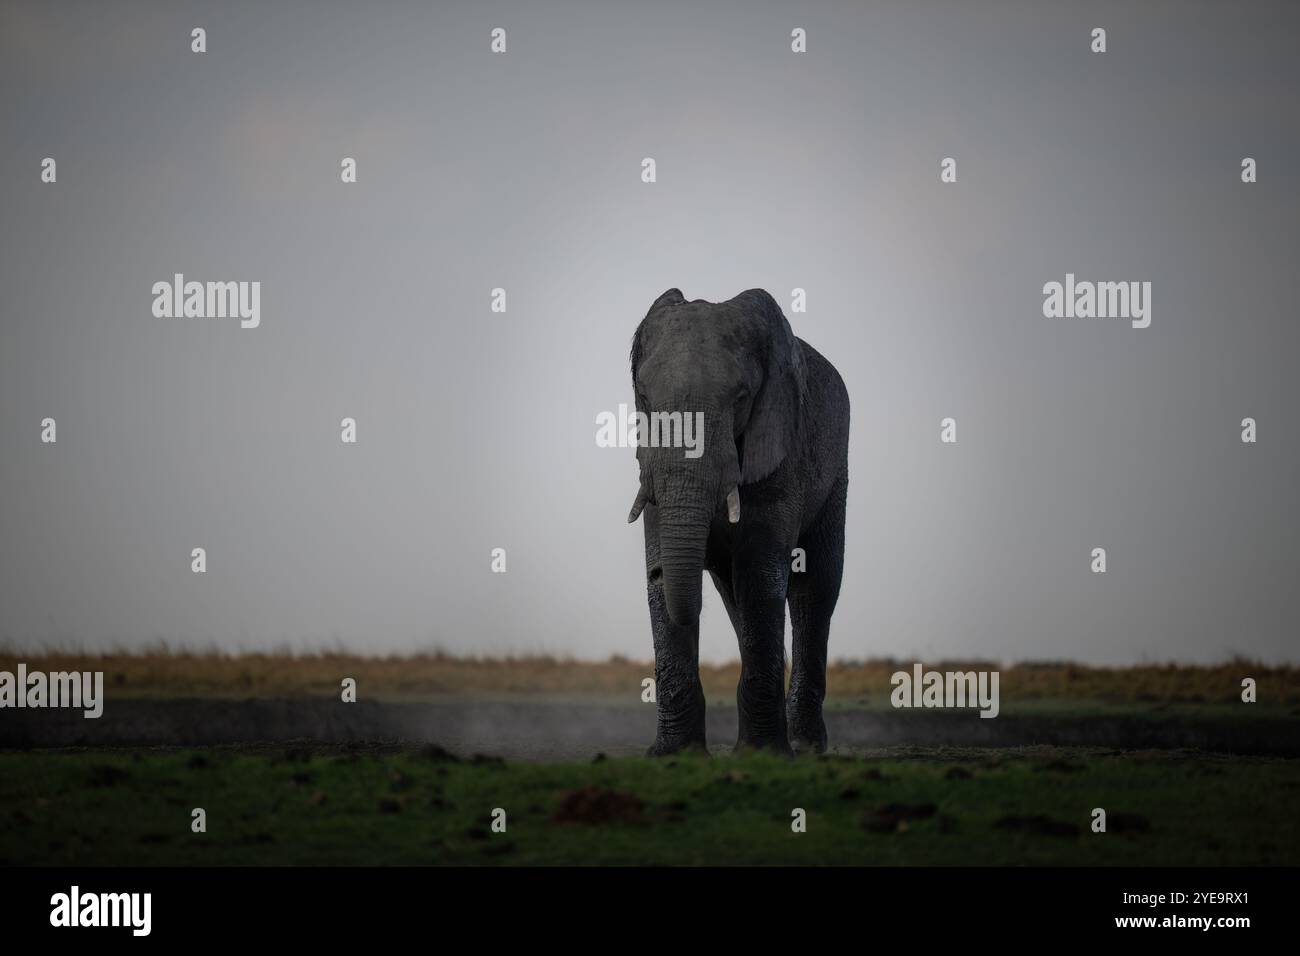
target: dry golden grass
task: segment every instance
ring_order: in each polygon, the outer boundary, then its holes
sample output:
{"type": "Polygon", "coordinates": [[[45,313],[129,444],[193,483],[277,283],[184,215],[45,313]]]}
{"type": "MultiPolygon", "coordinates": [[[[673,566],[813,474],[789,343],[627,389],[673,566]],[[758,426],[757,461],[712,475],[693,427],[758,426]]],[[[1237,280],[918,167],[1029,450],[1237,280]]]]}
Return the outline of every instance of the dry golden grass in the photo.
{"type": "MultiPolygon", "coordinates": [[[[444,694],[626,695],[654,672],[652,663],[615,657],[599,662],[540,656],[497,658],[456,657],[441,653],[404,656],[366,657],[340,653],[295,654],[283,653],[222,654],[213,652],[195,653],[162,649],[145,653],[111,653],[102,655],[56,652],[22,654],[0,649],[0,670],[13,671],[20,660],[32,671],[104,670],[106,684],[115,695],[168,697],[191,696],[270,697],[337,694],[343,677],[355,678],[364,695],[396,697],[444,694]]],[[[1215,665],[1144,665],[1114,668],[1062,663],[1034,663],[1000,667],[988,661],[926,662],[926,670],[999,670],[1003,700],[1096,700],[1112,702],[1225,703],[1239,700],[1241,679],[1249,675],[1259,683],[1261,702],[1300,705],[1300,667],[1266,667],[1243,659],[1215,665]]],[[[891,689],[890,676],[898,670],[910,670],[912,661],[879,660],[833,663],[828,671],[828,697],[884,704],[891,689]]],[[[739,674],[738,662],[701,668],[706,695],[723,698],[734,693],[739,674]]]]}

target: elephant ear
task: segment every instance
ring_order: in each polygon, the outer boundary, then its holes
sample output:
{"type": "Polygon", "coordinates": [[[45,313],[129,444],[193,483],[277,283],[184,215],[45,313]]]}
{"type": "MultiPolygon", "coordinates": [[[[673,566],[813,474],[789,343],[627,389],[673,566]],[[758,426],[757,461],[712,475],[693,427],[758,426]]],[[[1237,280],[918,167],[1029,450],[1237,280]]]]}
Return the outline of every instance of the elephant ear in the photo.
{"type": "Polygon", "coordinates": [[[661,294],[652,305],[647,315],[652,314],[660,308],[684,304],[685,300],[681,290],[674,287],[661,294]]]}
{"type": "Polygon", "coordinates": [[[671,288],[660,295],[651,306],[634,334],[632,347],[629,355],[634,386],[636,382],[637,370],[645,354],[646,344],[647,323],[657,312],[664,308],[684,304],[685,300],[680,290],[676,288],[671,288]]]}
{"type": "Polygon", "coordinates": [[[768,293],[762,290],[750,290],[736,297],[746,315],[758,323],[764,355],[764,377],[762,385],[754,398],[749,419],[741,439],[741,484],[752,484],[770,475],[795,448],[799,439],[807,393],[806,369],[802,349],[781,309],[768,293]]]}
{"type": "MultiPolygon", "coordinates": [[[[684,304],[686,300],[679,289],[671,288],[660,295],[651,306],[634,334],[629,357],[634,388],[634,400],[637,411],[648,414],[649,409],[643,406],[637,384],[637,371],[644,357],[647,346],[646,338],[648,321],[661,309],[684,304]]],[[[642,447],[638,445],[636,453],[638,460],[643,459],[642,447]]],[[[646,477],[643,470],[642,479],[646,477]]]]}

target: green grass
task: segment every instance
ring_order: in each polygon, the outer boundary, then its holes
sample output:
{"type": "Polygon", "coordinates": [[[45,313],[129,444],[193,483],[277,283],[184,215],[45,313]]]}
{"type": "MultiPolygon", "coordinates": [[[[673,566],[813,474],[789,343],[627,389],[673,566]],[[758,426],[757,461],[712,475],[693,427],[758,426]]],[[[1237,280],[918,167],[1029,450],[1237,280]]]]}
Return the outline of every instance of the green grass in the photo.
{"type": "Polygon", "coordinates": [[[1182,751],[1119,753],[1073,748],[895,750],[882,758],[781,759],[759,755],[731,758],[625,759],[550,765],[455,761],[412,751],[378,748],[309,753],[280,749],[0,752],[0,863],[34,865],[502,864],[1175,865],[1300,864],[1300,761],[1218,756],[1182,751]],[[555,818],[575,790],[594,787],[595,809],[569,806],[570,823],[555,818]],[[1090,832],[1090,811],[1100,805],[1111,815],[1111,833],[1090,832]],[[193,807],[207,810],[207,833],[190,832],[193,807]],[[791,810],[807,810],[807,832],[791,832],[791,810]],[[491,833],[491,812],[506,809],[507,832],[491,833]],[[1069,835],[1038,831],[1051,824],[1075,828],[1069,835]],[[598,820],[601,798],[612,806],[612,819],[598,820]]]}

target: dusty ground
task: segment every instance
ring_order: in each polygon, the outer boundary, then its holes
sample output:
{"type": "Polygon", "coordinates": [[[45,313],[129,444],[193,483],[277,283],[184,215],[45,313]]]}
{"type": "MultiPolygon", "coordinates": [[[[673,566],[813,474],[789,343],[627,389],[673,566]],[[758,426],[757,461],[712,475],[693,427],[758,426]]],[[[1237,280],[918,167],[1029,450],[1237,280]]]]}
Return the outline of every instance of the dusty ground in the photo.
{"type": "MultiPolygon", "coordinates": [[[[655,735],[655,706],[536,696],[525,698],[472,699],[449,697],[418,703],[343,702],[319,698],[273,699],[110,700],[102,717],[90,721],[74,711],[10,710],[0,722],[0,748],[195,746],[309,740],[327,743],[385,740],[436,744],[458,753],[482,753],[514,760],[558,761],[642,754],[655,735]]],[[[1086,746],[1122,749],[1191,749],[1238,754],[1300,757],[1300,720],[1284,714],[1244,716],[1230,708],[1210,706],[1117,705],[1080,709],[1030,707],[985,720],[970,712],[833,708],[826,715],[834,753],[859,755],[894,746],[1020,747],[1029,745],[1086,746]]],[[[735,707],[712,706],[708,712],[708,737],[713,750],[729,750],[737,735],[735,707]]]]}
{"type": "MultiPolygon", "coordinates": [[[[8,709],[0,713],[0,748],[203,746],[305,740],[334,743],[362,740],[436,744],[457,752],[546,761],[642,754],[655,735],[655,707],[642,701],[642,681],[653,674],[653,664],[623,659],[580,661],[538,657],[489,660],[435,654],[371,658],[337,654],[194,654],[159,649],[148,653],[95,655],[60,653],[26,655],[0,650],[0,670],[15,671],[20,660],[32,671],[103,671],[106,707],[101,718],[87,721],[77,711],[8,709]],[[342,703],[339,688],[344,677],[356,680],[358,703],[342,703]]],[[[1127,668],[1086,667],[1065,662],[998,666],[983,662],[934,662],[926,667],[937,670],[997,669],[1000,673],[1001,715],[983,720],[973,711],[893,709],[889,703],[891,673],[912,667],[909,661],[834,662],[828,671],[827,721],[833,750],[843,754],[861,754],[892,746],[1090,746],[1131,750],[1188,748],[1227,753],[1300,757],[1300,670],[1235,660],[1212,666],[1147,665],[1127,668]],[[1245,675],[1258,681],[1260,704],[1242,704],[1239,685],[1245,675]]],[[[738,664],[702,668],[711,748],[729,750],[736,737],[735,690],[738,664]]]]}

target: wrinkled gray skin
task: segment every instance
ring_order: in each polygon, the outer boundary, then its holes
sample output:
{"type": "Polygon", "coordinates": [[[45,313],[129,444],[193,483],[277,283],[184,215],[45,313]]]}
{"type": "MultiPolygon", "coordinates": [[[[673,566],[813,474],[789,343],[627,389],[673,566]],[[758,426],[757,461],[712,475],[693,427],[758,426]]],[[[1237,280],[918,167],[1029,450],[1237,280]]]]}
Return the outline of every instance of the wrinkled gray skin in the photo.
{"type": "Polygon", "coordinates": [[[828,742],[822,714],[829,624],[840,590],[843,560],[850,399],[839,373],[817,351],[795,337],[779,306],[765,290],[748,290],[726,302],[686,301],[678,289],[670,289],[657,299],[636,331],[630,359],[638,411],[705,412],[703,456],[690,460],[681,448],[637,447],[641,486],[628,520],[644,512],[648,602],[654,637],[658,724],[652,756],[705,747],[705,703],[698,671],[699,620],[703,571],[709,571],[737,634],[742,665],[738,690],[739,732],[737,747],[823,752],[828,742]],[[793,628],[792,673],[788,703],[784,686],[784,614],[788,600],[793,628]],[[806,552],[806,571],[792,572],[792,552],[797,546],[806,552]]]}

